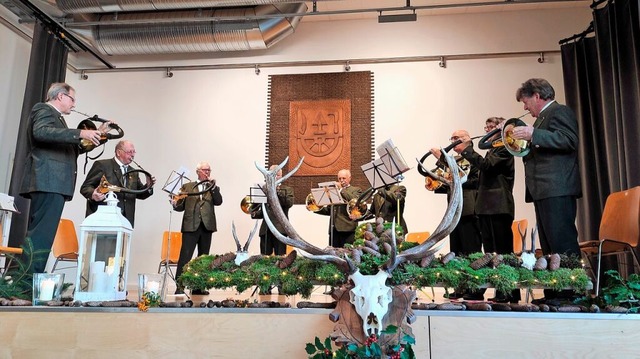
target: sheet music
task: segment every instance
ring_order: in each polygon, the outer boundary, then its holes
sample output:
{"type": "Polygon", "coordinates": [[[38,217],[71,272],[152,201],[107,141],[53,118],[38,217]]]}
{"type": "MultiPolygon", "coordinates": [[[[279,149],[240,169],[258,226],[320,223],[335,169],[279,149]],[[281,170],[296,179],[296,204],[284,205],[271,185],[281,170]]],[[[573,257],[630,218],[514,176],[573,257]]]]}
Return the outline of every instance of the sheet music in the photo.
{"type": "Polygon", "coordinates": [[[383,163],[387,173],[392,177],[396,177],[409,170],[410,168],[399,151],[397,147],[395,147],[391,139],[389,139],[378,146],[377,151],[383,163]]]}
{"type": "Polygon", "coordinates": [[[0,210],[4,211],[8,211],[12,212],[17,213],[19,212],[15,206],[14,199],[13,197],[8,195],[4,193],[0,193],[0,210]]]}
{"type": "Polygon", "coordinates": [[[311,191],[315,200],[317,205],[320,206],[340,204],[345,204],[344,200],[341,195],[336,182],[324,182],[318,184],[320,188],[312,188],[311,191]]]}
{"type": "Polygon", "coordinates": [[[192,181],[186,176],[189,172],[185,167],[181,167],[177,170],[173,170],[170,174],[162,188],[162,190],[169,193],[173,195],[178,195],[179,191],[183,184],[192,181]]]}
{"type": "Polygon", "coordinates": [[[361,170],[362,169],[370,184],[372,188],[377,189],[399,182],[398,176],[392,176],[388,171],[384,164],[382,159],[378,159],[371,162],[365,164],[361,166],[361,170]]]}
{"type": "Polygon", "coordinates": [[[249,195],[251,200],[251,203],[268,203],[267,197],[261,186],[258,184],[254,184],[254,185],[250,187],[249,195]]]}

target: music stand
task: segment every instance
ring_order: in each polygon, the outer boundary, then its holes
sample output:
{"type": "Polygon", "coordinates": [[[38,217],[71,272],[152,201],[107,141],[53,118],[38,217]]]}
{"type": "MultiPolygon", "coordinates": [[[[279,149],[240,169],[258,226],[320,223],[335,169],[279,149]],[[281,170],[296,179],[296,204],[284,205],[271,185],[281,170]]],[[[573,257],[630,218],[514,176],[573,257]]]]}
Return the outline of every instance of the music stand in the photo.
{"type": "Polygon", "coordinates": [[[336,182],[330,181],[332,182],[326,182],[318,183],[319,188],[312,188],[311,192],[318,206],[330,206],[330,246],[334,247],[333,246],[334,213],[334,205],[342,204],[346,203],[342,197],[340,191],[336,182]]]}
{"type": "Polygon", "coordinates": [[[268,200],[266,195],[262,187],[258,184],[255,184],[249,188],[249,196],[252,204],[264,204],[268,203],[268,200]]]}
{"type": "Polygon", "coordinates": [[[393,177],[399,177],[398,182],[403,179],[402,173],[409,171],[410,169],[403,157],[400,153],[397,147],[395,147],[391,139],[389,139],[381,144],[377,149],[377,151],[386,169],[388,174],[393,177]]]}
{"type": "Polygon", "coordinates": [[[375,190],[384,187],[388,185],[400,182],[399,176],[392,176],[386,168],[382,159],[378,159],[371,162],[365,164],[360,166],[364,173],[371,186],[375,190]]]}
{"type": "MultiPolygon", "coordinates": [[[[179,194],[179,191],[186,182],[190,182],[190,179],[185,175],[189,172],[184,166],[177,170],[173,170],[170,174],[162,188],[163,191],[169,193],[170,197],[179,194]]],[[[175,285],[177,286],[177,280],[171,271],[170,264],[171,243],[172,233],[171,229],[173,205],[170,212],[168,228],[167,249],[167,254],[163,265],[164,269],[163,281],[162,285],[161,296],[164,301],[167,293],[167,275],[173,280],[175,285]]]]}

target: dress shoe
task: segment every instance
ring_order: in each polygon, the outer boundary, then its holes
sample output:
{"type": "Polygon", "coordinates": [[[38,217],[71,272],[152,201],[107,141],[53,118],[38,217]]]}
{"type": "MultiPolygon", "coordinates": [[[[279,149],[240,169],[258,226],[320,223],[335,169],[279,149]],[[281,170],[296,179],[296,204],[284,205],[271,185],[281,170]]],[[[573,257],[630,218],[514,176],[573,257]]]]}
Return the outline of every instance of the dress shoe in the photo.
{"type": "Polygon", "coordinates": [[[210,294],[209,291],[205,290],[195,289],[191,291],[191,295],[208,295],[210,294]]]}

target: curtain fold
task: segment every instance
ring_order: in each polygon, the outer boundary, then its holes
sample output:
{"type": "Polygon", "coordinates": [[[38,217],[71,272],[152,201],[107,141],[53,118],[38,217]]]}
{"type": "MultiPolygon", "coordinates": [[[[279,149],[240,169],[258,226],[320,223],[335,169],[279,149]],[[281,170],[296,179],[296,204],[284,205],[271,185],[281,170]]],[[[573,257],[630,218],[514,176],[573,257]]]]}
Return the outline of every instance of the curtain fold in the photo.
{"type": "Polygon", "coordinates": [[[20,196],[19,193],[25,166],[25,159],[29,150],[26,146],[27,131],[29,122],[29,116],[32,108],[36,103],[41,102],[45,99],[47,90],[51,83],[58,82],[64,82],[66,75],[66,70],[68,51],[64,44],[39,21],[34,24],[34,31],[30,56],[30,60],[17,140],[16,144],[15,157],[10,180],[9,195],[14,196],[16,206],[20,213],[13,216],[9,240],[9,246],[20,246],[23,242],[27,232],[29,208],[30,201],[20,196]]]}
{"type": "Polygon", "coordinates": [[[640,57],[640,34],[638,0],[611,0],[603,6],[594,4],[593,21],[594,37],[584,35],[561,44],[563,71],[567,105],[575,110],[579,123],[581,140],[579,152],[582,175],[583,197],[579,202],[578,215],[578,229],[582,240],[597,239],[601,215],[607,196],[611,193],[640,185],[640,161],[636,158],[640,152],[640,57]]]}

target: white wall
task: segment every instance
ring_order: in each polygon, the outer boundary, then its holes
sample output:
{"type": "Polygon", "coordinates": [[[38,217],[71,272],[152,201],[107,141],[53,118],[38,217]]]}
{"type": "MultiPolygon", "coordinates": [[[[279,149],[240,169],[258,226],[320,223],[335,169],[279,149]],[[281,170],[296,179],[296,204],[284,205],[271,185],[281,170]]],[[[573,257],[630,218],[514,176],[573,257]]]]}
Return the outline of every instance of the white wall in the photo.
{"type": "MultiPolygon", "coordinates": [[[[156,195],[138,203],[129,281],[134,282],[136,273],[156,271],[159,258],[162,231],[180,229],[181,213],[170,215],[168,197],[160,189],[172,170],[184,166],[193,170],[199,160],[209,160],[225,201],[217,212],[219,232],[214,235],[212,252],[217,254],[235,250],[230,223],[235,220],[240,238],[246,237],[254,223],[239,208],[239,203],[251,184],[262,180],[253,164],[264,160],[265,123],[267,112],[268,75],[343,71],[342,66],[320,66],[315,67],[264,68],[258,77],[252,69],[175,71],[173,78],[166,78],[163,72],[128,72],[92,73],[86,81],[77,74],[69,73],[66,80],[77,89],[77,110],[118,121],[137,149],[136,161],[157,178],[156,195]]],[[[483,133],[484,120],[490,116],[517,117],[524,113],[521,105],[515,101],[515,91],[524,80],[533,77],[545,77],[555,86],[558,102],[564,102],[560,55],[545,55],[546,61],[540,65],[536,57],[520,57],[450,61],[444,69],[435,62],[423,62],[353,65],[351,71],[373,71],[375,80],[375,145],[391,138],[411,165],[430,148],[447,145],[451,132],[462,127],[475,136],[483,133]]],[[[442,55],[520,51],[558,50],[558,40],[583,30],[589,20],[590,10],[582,9],[420,17],[416,23],[378,24],[371,20],[302,23],[296,33],[265,54],[248,58],[245,62],[295,61],[442,55]]],[[[423,186],[423,177],[413,170],[405,174],[408,196],[405,216],[411,231],[433,231],[446,209],[445,197],[426,191],[423,186]]],[[[302,206],[295,206],[290,213],[291,222],[306,240],[320,246],[327,245],[327,217],[311,214],[302,206]]],[[[532,205],[524,203],[524,186],[521,160],[516,158],[516,218],[528,218],[531,224],[535,222],[532,205]]],[[[79,225],[84,217],[84,200],[79,194],[65,208],[63,216],[72,219],[79,225]]],[[[237,62],[241,60],[228,56],[224,59],[200,59],[193,63],[237,62]]],[[[113,154],[114,141],[107,143],[104,159],[113,154]]],[[[81,115],[66,116],[70,126],[81,120],[81,115]]],[[[78,183],[84,179],[81,169],[84,159],[80,157],[78,183]]],[[[257,237],[249,250],[253,253],[259,252],[257,237]]],[[[14,137],[3,132],[3,142],[14,137]]]]}
{"type": "MultiPolygon", "coordinates": [[[[28,61],[31,47],[30,42],[16,35],[7,27],[0,25],[0,46],[2,53],[0,59],[0,103],[0,193],[8,193],[10,181],[10,172],[12,168],[15,152],[17,132],[21,113],[28,68],[28,61]]],[[[6,10],[3,6],[1,10],[6,10]]]]}

